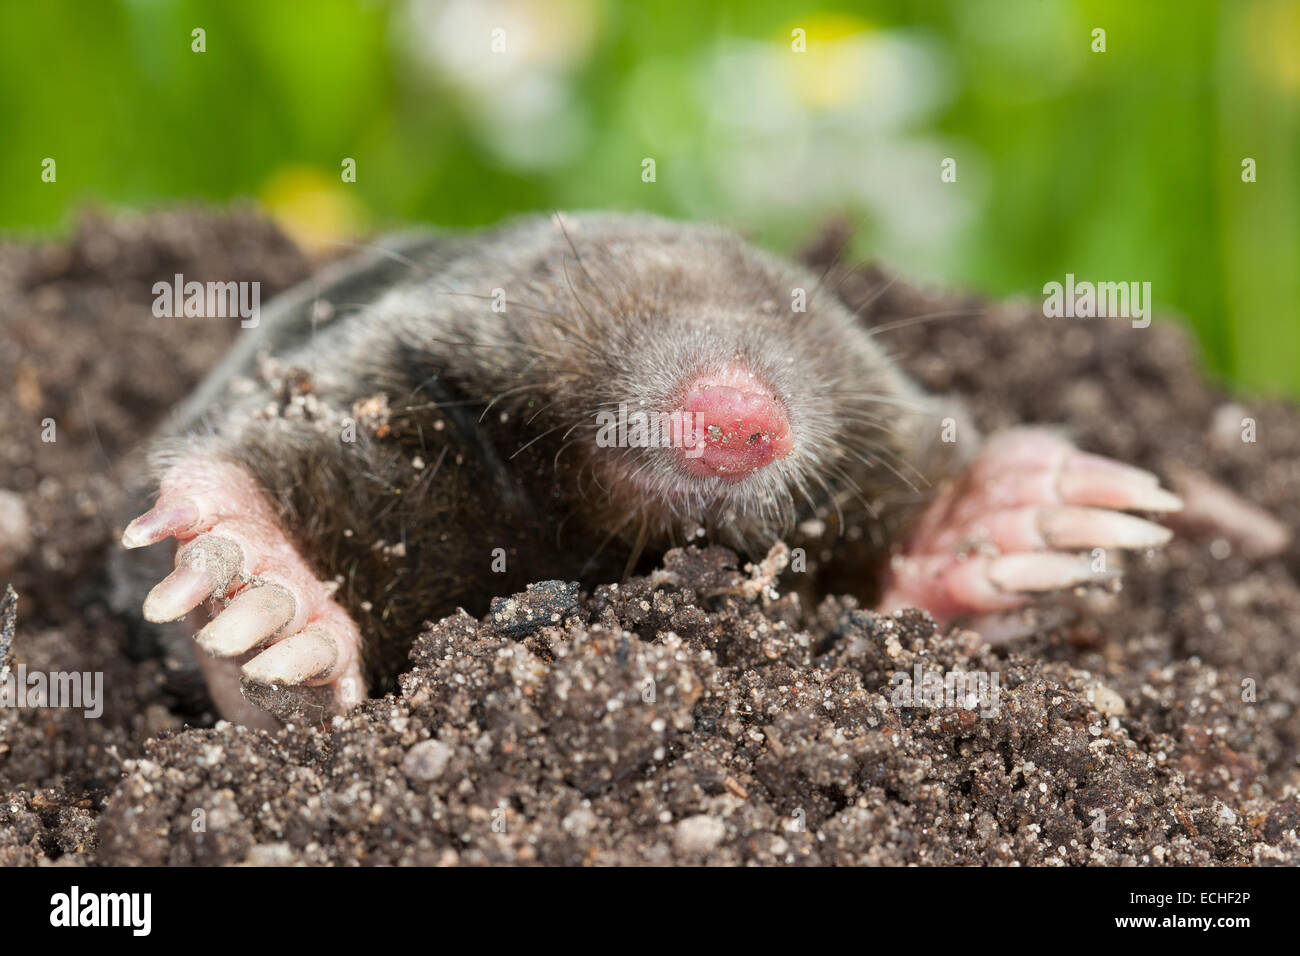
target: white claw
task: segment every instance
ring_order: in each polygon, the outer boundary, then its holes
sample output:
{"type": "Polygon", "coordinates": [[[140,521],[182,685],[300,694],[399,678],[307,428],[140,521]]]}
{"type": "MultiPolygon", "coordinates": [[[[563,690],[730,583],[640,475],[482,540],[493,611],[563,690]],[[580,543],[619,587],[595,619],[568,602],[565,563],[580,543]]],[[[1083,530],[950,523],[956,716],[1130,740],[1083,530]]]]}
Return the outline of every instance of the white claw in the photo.
{"type": "Polygon", "coordinates": [[[123,548],[132,549],[150,545],[190,528],[199,521],[200,513],[196,504],[187,497],[168,500],[161,500],[150,510],[133,520],[126,528],[121,538],[123,548]]]}
{"type": "Polygon", "coordinates": [[[142,612],[146,620],[157,623],[172,621],[183,617],[214,592],[226,586],[239,572],[243,564],[243,554],[238,544],[228,539],[212,535],[206,535],[197,539],[178,555],[175,570],[151,590],[144,601],[142,612]]]}
{"type": "Polygon", "coordinates": [[[1160,512],[1176,512],[1182,509],[1183,503],[1177,495],[1152,483],[1141,475],[1130,475],[1123,472],[1097,469],[1063,471],[1057,479],[1057,488],[1061,500],[1068,504],[1097,506],[1106,508],[1160,512]]]}
{"type": "Polygon", "coordinates": [[[241,593],[196,635],[197,643],[216,657],[231,657],[249,650],[272,636],[292,620],[297,609],[297,602],[287,590],[276,585],[265,585],[249,588],[241,593]]]}
{"type": "Polygon", "coordinates": [[[305,629],[282,640],[246,663],[242,669],[244,676],[259,683],[297,685],[313,680],[320,681],[332,676],[340,657],[339,645],[333,634],[322,625],[310,625],[305,629]]]}
{"type": "Polygon", "coordinates": [[[1061,507],[1045,509],[1040,514],[1040,527],[1045,540],[1054,548],[1062,550],[1105,548],[1138,550],[1165,546],[1172,538],[1174,534],[1167,528],[1149,521],[1119,512],[1099,508],[1061,507]]]}
{"type": "Polygon", "coordinates": [[[1091,581],[1101,580],[1106,576],[1094,574],[1089,564],[1079,556],[1054,553],[1031,553],[1005,555],[989,561],[987,572],[988,579],[1002,592],[1036,592],[1058,590],[1091,581]]]}
{"type": "Polygon", "coordinates": [[[1159,486],[1160,478],[1152,472],[1102,456],[1083,452],[1077,452],[1068,457],[1067,470],[1088,471],[1102,471],[1125,476],[1136,482],[1159,486]]]}
{"type": "Polygon", "coordinates": [[[142,613],[147,621],[158,623],[173,621],[183,617],[196,607],[216,589],[217,584],[208,572],[183,564],[150,591],[143,604],[142,613]]]}
{"type": "Polygon", "coordinates": [[[1134,510],[1172,513],[1181,511],[1183,507],[1183,502],[1178,496],[1167,490],[1157,486],[1149,486],[1141,492],[1133,494],[1132,499],[1133,503],[1128,506],[1134,510]]]}

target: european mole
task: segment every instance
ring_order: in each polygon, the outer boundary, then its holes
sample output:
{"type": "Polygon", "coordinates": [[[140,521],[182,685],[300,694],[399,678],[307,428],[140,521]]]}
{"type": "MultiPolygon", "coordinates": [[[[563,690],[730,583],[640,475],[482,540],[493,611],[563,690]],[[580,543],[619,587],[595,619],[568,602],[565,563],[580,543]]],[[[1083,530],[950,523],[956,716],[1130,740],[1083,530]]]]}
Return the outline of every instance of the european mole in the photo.
{"type": "Polygon", "coordinates": [[[921,392],[818,276],[750,246],[728,231],[639,215],[581,214],[530,218],[472,235],[425,234],[394,239],[280,297],[198,390],[150,452],[156,503],[125,527],[126,549],[177,539],[174,565],[152,570],[142,613],[147,622],[177,622],[206,602],[211,618],[193,637],[213,700],[226,717],[265,727],[276,722],[251,702],[268,688],[293,688],[328,711],[353,705],[396,674],[421,623],[462,607],[483,614],[490,599],[546,578],[609,581],[667,548],[706,538],[754,556],[807,527],[827,527],[822,568],[851,569],[878,608],[925,607],[940,621],[1019,608],[1038,592],[1086,583],[1095,574],[1081,550],[1160,547],[1171,533],[1124,511],[1175,512],[1181,501],[1147,472],[1083,452],[1048,431],[1025,429],[980,441],[950,403],[921,392]]]}

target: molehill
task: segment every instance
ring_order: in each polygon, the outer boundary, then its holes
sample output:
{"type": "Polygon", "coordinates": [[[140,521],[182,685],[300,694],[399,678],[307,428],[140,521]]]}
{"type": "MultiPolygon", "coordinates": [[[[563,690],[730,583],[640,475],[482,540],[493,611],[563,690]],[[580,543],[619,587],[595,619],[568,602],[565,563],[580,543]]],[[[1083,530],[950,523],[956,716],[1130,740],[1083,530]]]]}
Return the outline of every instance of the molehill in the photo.
{"type": "MultiPolygon", "coordinates": [[[[34,670],[102,672],[106,699],[98,720],[71,709],[7,708],[0,716],[0,861],[10,864],[320,863],[1227,864],[1300,864],[1300,654],[1300,558],[1251,559],[1223,539],[1180,538],[1162,552],[1131,561],[1119,594],[1061,598],[1042,632],[1008,647],[988,647],[967,631],[938,634],[923,613],[881,618],[843,596],[802,604],[783,577],[769,590],[723,549],[673,551],[653,574],[586,592],[548,578],[521,595],[504,595],[481,621],[461,613],[424,628],[398,691],[324,727],[296,726],[272,736],[182,713],[163,687],[167,661],[132,662],[123,651],[127,627],[108,610],[104,564],[121,516],[117,463],[189,390],[238,333],[237,321],[153,318],[150,287],[161,278],[260,280],[264,300],[318,266],[253,211],[180,210],[139,217],[86,215],[69,241],[0,245],[0,576],[17,590],[16,627],[2,635],[12,662],[34,670]],[[997,673],[1001,689],[997,711],[896,706],[890,679],[917,668],[997,673]]],[[[892,329],[888,341],[911,372],[931,390],[962,395],[985,431],[1024,422],[1062,423],[1082,446],[1161,473],[1209,475],[1294,528],[1300,527],[1300,414],[1286,402],[1232,400],[1202,376],[1187,338],[1171,321],[1138,331],[1119,321],[1044,319],[1040,303],[1000,303],[907,285],[870,266],[840,282],[840,293],[872,326],[941,311],[968,315],[892,329]],[[1257,442],[1240,441],[1240,418],[1256,420],[1257,442]]],[[[838,244],[831,233],[805,256],[823,266],[838,244]]]]}

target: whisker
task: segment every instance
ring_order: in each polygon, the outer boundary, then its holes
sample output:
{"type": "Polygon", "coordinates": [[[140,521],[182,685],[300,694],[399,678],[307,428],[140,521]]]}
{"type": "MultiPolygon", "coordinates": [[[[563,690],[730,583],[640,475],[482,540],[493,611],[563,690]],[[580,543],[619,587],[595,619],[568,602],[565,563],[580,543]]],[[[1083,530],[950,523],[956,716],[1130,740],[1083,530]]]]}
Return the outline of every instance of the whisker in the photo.
{"type": "Polygon", "coordinates": [[[510,460],[512,460],[533,444],[565,426],[563,422],[539,434],[521,446],[510,456],[510,460]]]}
{"type": "Polygon", "coordinates": [[[935,320],[966,317],[971,318],[984,314],[987,310],[983,308],[975,310],[956,310],[918,315],[897,320],[869,328],[868,335],[873,337],[882,333],[921,324],[935,320]]]}
{"type": "Polygon", "coordinates": [[[481,423],[494,405],[501,399],[508,396],[534,389],[538,387],[535,383],[529,382],[500,391],[488,403],[477,420],[481,423]]]}
{"type": "Polygon", "coordinates": [[[539,407],[525,422],[526,425],[531,425],[533,421],[545,411],[553,406],[556,402],[554,400],[539,407]]]}
{"type": "Polygon", "coordinates": [[[431,278],[435,274],[431,272],[427,268],[409,257],[376,243],[369,243],[341,240],[328,240],[325,244],[334,247],[351,249],[355,251],[368,251],[377,253],[391,260],[407,266],[415,273],[431,278]]]}
{"type": "Polygon", "coordinates": [[[644,549],[648,533],[649,521],[647,511],[642,508],[642,520],[638,533],[628,557],[623,574],[623,580],[626,581],[631,575],[644,549]]]}
{"type": "Polygon", "coordinates": [[[592,568],[596,560],[608,545],[636,515],[633,511],[609,532],[586,561],[579,576],[584,578],[592,568]]]}
{"type": "Polygon", "coordinates": [[[898,407],[917,412],[928,412],[932,410],[930,405],[923,401],[914,401],[895,394],[860,391],[833,391],[832,394],[841,399],[861,399],[898,407]]]}
{"type": "Polygon", "coordinates": [[[899,274],[894,274],[888,278],[888,280],[882,283],[880,287],[872,293],[868,299],[853,309],[853,316],[859,317],[872,305],[882,297],[899,279],[899,274]]]}
{"type": "Polygon", "coordinates": [[[586,278],[588,283],[593,287],[611,315],[616,315],[620,314],[608,300],[586,267],[583,259],[569,233],[561,215],[557,209],[553,217],[571,251],[576,262],[586,278]]]}

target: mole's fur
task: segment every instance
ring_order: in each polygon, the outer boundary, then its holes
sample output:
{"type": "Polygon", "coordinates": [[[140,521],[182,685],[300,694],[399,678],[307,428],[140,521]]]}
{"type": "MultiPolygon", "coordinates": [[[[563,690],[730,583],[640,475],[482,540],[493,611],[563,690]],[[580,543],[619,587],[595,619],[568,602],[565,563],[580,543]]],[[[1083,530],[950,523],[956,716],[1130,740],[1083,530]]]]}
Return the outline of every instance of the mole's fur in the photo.
{"type": "MultiPolygon", "coordinates": [[[[339,707],[392,683],[422,622],[462,608],[481,615],[491,599],[539,580],[612,581],[674,546],[708,539],[757,559],[779,540],[807,545],[807,572],[796,585],[813,594],[832,583],[884,608],[923,606],[941,619],[1020,608],[1034,593],[1086,583],[1094,575],[1076,556],[1084,549],[1157,547],[1170,532],[1122,510],[1173,511],[1182,506],[1151,474],[1084,453],[1049,433],[1018,430],[982,444],[952,403],[931,398],[911,383],[820,276],[749,246],[729,231],[640,215],[580,214],[533,218],[471,235],[424,234],[393,239],[279,297],[193,396],[149,452],[157,504],[126,527],[122,544],[133,549],[177,537],[176,569],[135,561],[121,594],[137,606],[144,581],[166,577],[142,603],[148,622],[176,622],[205,600],[218,616],[197,635],[209,688],[223,713],[243,712],[258,687],[332,688],[339,707]]],[[[168,625],[141,635],[186,640],[192,635],[168,625]]]]}
{"type": "Polygon", "coordinates": [[[618,579],[633,547],[647,555],[694,539],[702,526],[712,540],[758,555],[805,517],[875,527],[870,540],[884,548],[880,511],[915,501],[931,479],[938,424],[920,390],[907,380],[818,276],[746,245],[731,232],[643,216],[597,214],[532,218],[479,234],[403,236],[280,297],[184,407],[150,454],[155,476],[188,459],[227,459],[251,471],[302,553],[323,579],[340,582],[336,596],[368,636],[367,665],[371,678],[392,676],[420,623],[462,606],[482,613],[489,599],[540,578],[618,579]],[[794,443],[789,455],[736,481],[689,474],[675,448],[598,446],[598,412],[674,411],[688,382],[739,366],[772,391],[787,412],[794,443]],[[504,549],[504,573],[493,573],[497,548],[504,549]]]}

